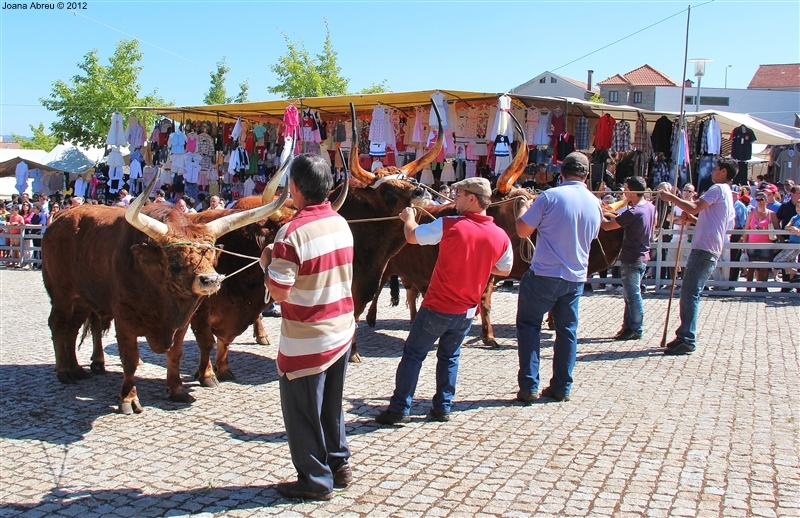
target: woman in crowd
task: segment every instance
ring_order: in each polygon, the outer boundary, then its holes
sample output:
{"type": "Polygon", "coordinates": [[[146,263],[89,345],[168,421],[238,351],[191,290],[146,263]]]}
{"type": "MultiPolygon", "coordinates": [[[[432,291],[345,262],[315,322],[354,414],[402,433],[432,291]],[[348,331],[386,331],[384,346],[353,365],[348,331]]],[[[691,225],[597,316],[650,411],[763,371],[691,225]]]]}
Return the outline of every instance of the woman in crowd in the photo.
{"type": "MultiPolygon", "coordinates": [[[[767,197],[765,191],[758,191],[755,196],[756,204],[756,208],[750,212],[744,227],[747,230],[768,230],[771,222],[774,228],[780,228],[778,220],[774,212],[767,208],[767,197]]],[[[746,249],[749,261],[757,262],[768,262],[772,260],[773,254],[773,249],[746,249]]],[[[754,277],[756,281],[763,282],[767,280],[769,272],[769,268],[748,268],[746,272],[746,278],[747,282],[752,282],[754,277]]],[[[753,243],[768,244],[772,242],[769,234],[743,234],[742,243],[753,243]]],[[[766,288],[762,287],[754,290],[760,292],[767,292],[766,288]]],[[[746,291],[751,291],[749,286],[746,291]]]]}

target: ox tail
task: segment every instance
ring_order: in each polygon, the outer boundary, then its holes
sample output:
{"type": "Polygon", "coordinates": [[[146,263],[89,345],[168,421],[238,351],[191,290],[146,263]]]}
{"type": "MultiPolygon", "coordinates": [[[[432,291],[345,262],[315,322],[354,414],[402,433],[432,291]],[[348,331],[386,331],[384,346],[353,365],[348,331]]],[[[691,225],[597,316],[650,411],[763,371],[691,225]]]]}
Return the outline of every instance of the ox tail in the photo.
{"type": "Polygon", "coordinates": [[[95,330],[103,335],[107,333],[110,328],[110,325],[104,326],[99,316],[94,313],[90,313],[83,325],[80,340],[78,344],[78,350],[79,350],[86,338],[95,330]]]}
{"type": "Polygon", "coordinates": [[[399,285],[400,287],[399,277],[396,275],[391,275],[390,278],[390,292],[391,306],[395,307],[399,305],[399,285]]]}

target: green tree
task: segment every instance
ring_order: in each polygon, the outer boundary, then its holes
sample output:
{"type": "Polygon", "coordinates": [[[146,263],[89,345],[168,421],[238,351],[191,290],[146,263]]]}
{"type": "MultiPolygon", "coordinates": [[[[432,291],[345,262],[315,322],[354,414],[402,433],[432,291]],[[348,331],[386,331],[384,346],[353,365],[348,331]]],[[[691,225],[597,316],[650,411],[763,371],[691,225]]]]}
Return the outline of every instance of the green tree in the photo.
{"type": "Polygon", "coordinates": [[[38,128],[31,125],[29,125],[31,131],[33,135],[32,138],[28,139],[12,133],[12,137],[15,142],[19,143],[21,149],[28,149],[43,150],[49,152],[60,143],[60,139],[53,135],[46,133],[44,123],[40,123],[38,128]]]}
{"type": "Polygon", "coordinates": [[[587,100],[590,102],[598,103],[600,104],[604,104],[605,102],[604,98],[603,98],[597,93],[593,93],[591,97],[587,100]]]}
{"type": "Polygon", "coordinates": [[[215,72],[211,72],[211,85],[208,92],[204,95],[204,104],[211,105],[226,104],[231,102],[231,98],[226,97],[225,78],[230,69],[226,64],[226,59],[224,56],[221,61],[217,62],[217,68],[215,72]]]}
{"type": "Polygon", "coordinates": [[[361,91],[355,92],[358,94],[371,94],[384,93],[389,91],[387,80],[384,79],[381,83],[373,84],[360,90],[361,91]]]}
{"type": "Polygon", "coordinates": [[[67,141],[86,146],[99,146],[104,145],[113,112],[121,112],[125,118],[134,114],[147,127],[154,115],[149,112],[133,109],[133,107],[160,106],[167,104],[165,100],[157,95],[157,90],[144,96],[140,95],[141,86],[138,82],[138,76],[142,69],[140,63],[143,56],[137,40],[122,39],[117,43],[114,54],[110,57],[108,65],[101,65],[97,49],[90,50],[77,66],[82,71],[67,82],[60,80],[54,82],[50,96],[39,100],[45,108],[56,113],[58,118],[51,124],[52,135],[61,141],[67,141]]]}
{"type": "Polygon", "coordinates": [[[225,86],[226,76],[230,70],[226,63],[226,59],[224,56],[221,61],[217,62],[217,70],[210,73],[211,79],[211,85],[208,92],[204,95],[204,104],[210,105],[227,104],[234,102],[239,103],[247,102],[248,98],[249,84],[248,79],[239,84],[240,89],[239,93],[235,98],[226,96],[227,91],[225,86]]]}
{"type": "Polygon", "coordinates": [[[234,98],[233,102],[238,103],[243,103],[248,102],[249,82],[246,78],[246,80],[239,84],[240,90],[239,94],[234,98]]]}
{"type": "Polygon", "coordinates": [[[283,33],[287,46],[287,53],[279,58],[277,63],[270,65],[270,69],[278,76],[278,85],[268,87],[268,92],[287,98],[333,96],[346,94],[348,90],[349,79],[342,76],[336,53],[332,44],[328,22],[325,19],[326,31],[326,37],[322,52],[314,56],[307,51],[302,40],[295,42],[290,39],[287,34],[283,33]]]}

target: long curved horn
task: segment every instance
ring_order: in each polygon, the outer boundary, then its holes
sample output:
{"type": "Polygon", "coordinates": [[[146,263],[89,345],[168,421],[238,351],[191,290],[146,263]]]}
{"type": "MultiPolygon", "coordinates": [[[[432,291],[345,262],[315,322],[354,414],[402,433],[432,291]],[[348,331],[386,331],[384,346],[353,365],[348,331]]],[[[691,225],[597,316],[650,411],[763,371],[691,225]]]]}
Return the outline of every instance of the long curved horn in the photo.
{"type": "Polygon", "coordinates": [[[522,138],[518,145],[517,152],[512,162],[497,181],[497,189],[500,194],[506,194],[511,190],[514,184],[523,173],[527,164],[528,153],[525,132],[521,124],[510,110],[509,114],[512,118],[516,128],[520,134],[522,138]]]}
{"type": "MultiPolygon", "coordinates": [[[[332,209],[337,212],[342,206],[349,192],[349,181],[346,177],[343,182],[342,190],[340,194],[336,200],[332,204],[332,209]]],[[[339,152],[344,164],[344,152],[339,147],[339,152]]]]}
{"type": "Polygon", "coordinates": [[[262,205],[266,205],[274,200],[275,193],[280,185],[281,179],[284,174],[288,169],[290,164],[295,157],[291,151],[277,172],[273,176],[265,187],[262,197],[262,205]]]}
{"type": "Polygon", "coordinates": [[[352,124],[352,145],[349,157],[349,169],[353,177],[369,186],[376,181],[377,177],[372,172],[368,171],[361,167],[358,161],[358,138],[354,104],[350,102],[350,108],[352,124]]]}
{"type": "Polygon", "coordinates": [[[169,229],[168,225],[144,214],[141,214],[141,210],[153,190],[158,179],[158,175],[156,175],[143,193],[131,202],[125,213],[125,219],[134,227],[158,243],[164,242],[169,229]]]}
{"type": "Polygon", "coordinates": [[[437,140],[435,144],[426,154],[412,162],[401,167],[400,170],[405,175],[410,177],[415,175],[429,164],[433,162],[443,147],[444,143],[444,133],[441,116],[438,107],[435,102],[431,99],[432,108],[436,115],[438,122],[438,129],[437,140]]]}
{"type": "Polygon", "coordinates": [[[288,184],[289,180],[288,165],[292,160],[288,160],[286,167],[282,167],[283,174],[279,171],[275,176],[279,178],[285,174],[287,175],[287,183],[279,198],[263,206],[222,217],[206,224],[207,229],[216,239],[232,231],[263,219],[267,218],[274,213],[281,209],[287,198],[289,193],[288,184]]]}

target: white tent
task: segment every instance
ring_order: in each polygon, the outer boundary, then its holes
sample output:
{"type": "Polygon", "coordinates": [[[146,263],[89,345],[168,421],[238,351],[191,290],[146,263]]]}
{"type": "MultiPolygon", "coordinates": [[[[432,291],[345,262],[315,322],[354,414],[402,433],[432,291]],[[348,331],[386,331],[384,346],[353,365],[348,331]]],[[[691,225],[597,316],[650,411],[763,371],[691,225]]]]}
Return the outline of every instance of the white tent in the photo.
{"type": "Polygon", "coordinates": [[[768,125],[749,115],[715,110],[705,110],[693,115],[713,115],[720,126],[723,136],[727,136],[736,128],[743,125],[752,130],[756,136],[756,142],[760,144],[773,145],[785,145],[800,142],[800,134],[788,134],[781,131],[784,128],[797,130],[791,127],[772,123],[768,125]]]}

